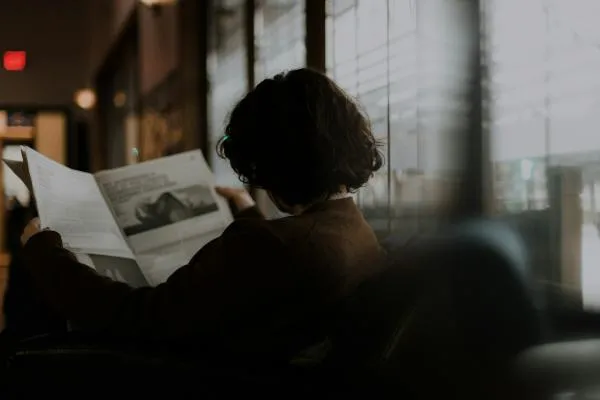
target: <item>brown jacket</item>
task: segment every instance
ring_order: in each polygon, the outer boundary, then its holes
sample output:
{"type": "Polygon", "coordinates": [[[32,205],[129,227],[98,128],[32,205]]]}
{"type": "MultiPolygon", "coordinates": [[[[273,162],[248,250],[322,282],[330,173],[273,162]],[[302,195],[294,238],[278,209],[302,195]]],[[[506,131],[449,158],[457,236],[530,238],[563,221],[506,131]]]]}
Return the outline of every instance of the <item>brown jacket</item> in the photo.
{"type": "Polygon", "coordinates": [[[52,231],[42,232],[32,237],[24,249],[26,264],[37,285],[51,306],[66,318],[85,329],[152,340],[203,343],[213,348],[224,348],[235,351],[268,352],[288,356],[313,343],[323,332],[336,305],[362,281],[377,271],[381,264],[382,254],[375,235],[351,199],[339,199],[318,204],[301,215],[275,220],[265,220],[255,208],[243,211],[221,236],[200,249],[187,266],[181,267],[165,283],[153,288],[134,288],[98,275],[91,269],[77,262],[71,254],[63,248],[60,236],[52,231]]]}

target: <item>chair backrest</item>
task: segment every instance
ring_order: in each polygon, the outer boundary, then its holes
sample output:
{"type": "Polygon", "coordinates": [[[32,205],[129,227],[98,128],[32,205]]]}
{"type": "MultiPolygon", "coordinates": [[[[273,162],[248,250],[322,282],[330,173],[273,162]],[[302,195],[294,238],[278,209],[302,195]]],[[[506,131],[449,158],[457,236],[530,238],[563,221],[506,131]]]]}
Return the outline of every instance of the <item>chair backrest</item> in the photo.
{"type": "Polygon", "coordinates": [[[150,343],[133,342],[92,335],[71,333],[62,335],[41,336],[24,341],[12,348],[4,359],[5,369],[0,371],[0,398],[32,398],[36,395],[63,394],[73,392],[75,387],[90,391],[95,395],[133,394],[137,397],[156,397],[156,393],[164,393],[173,399],[197,397],[202,398],[233,398],[250,393],[268,397],[272,394],[281,394],[291,390],[296,394],[303,394],[308,388],[298,385],[305,374],[303,370],[292,368],[285,370],[240,365],[234,360],[229,360],[224,356],[217,360],[189,358],[150,343]]]}
{"type": "Polygon", "coordinates": [[[416,240],[392,251],[387,270],[376,279],[366,284],[349,304],[347,314],[336,335],[338,350],[334,353],[343,366],[365,366],[374,376],[398,387],[387,389],[396,392],[422,395],[424,390],[445,388],[449,390],[469,388],[481,378],[501,375],[508,369],[511,362],[520,352],[541,341],[541,324],[534,294],[529,285],[526,253],[517,235],[501,223],[486,221],[474,221],[449,228],[434,235],[416,240]],[[432,387],[425,387],[424,377],[431,379],[432,387]]]}

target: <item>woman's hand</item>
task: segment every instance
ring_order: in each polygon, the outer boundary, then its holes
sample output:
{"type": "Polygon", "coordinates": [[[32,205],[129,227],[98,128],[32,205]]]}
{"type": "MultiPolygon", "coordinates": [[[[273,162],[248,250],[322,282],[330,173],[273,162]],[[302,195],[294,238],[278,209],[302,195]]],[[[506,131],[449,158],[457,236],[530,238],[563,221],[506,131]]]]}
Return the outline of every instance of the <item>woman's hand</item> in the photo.
{"type": "Polygon", "coordinates": [[[27,224],[21,236],[21,242],[23,246],[28,242],[30,238],[34,236],[36,234],[42,231],[39,218],[34,218],[27,224]]]}
{"type": "Polygon", "coordinates": [[[255,206],[255,202],[249,193],[245,189],[228,187],[216,187],[216,192],[227,200],[233,203],[239,213],[240,212],[251,207],[255,206]]]}

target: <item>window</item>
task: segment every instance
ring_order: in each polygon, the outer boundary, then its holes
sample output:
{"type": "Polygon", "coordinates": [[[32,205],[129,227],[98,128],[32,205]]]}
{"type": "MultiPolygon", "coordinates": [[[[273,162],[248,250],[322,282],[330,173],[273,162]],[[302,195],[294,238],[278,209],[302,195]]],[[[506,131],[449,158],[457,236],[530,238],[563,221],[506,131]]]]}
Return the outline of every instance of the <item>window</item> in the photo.
{"type": "Polygon", "coordinates": [[[222,185],[240,185],[239,180],[226,161],[219,158],[216,153],[216,145],[223,132],[227,117],[236,102],[241,98],[248,88],[247,65],[247,54],[244,44],[244,0],[221,0],[215,2],[212,11],[214,24],[211,28],[210,48],[208,60],[209,92],[209,133],[208,137],[209,161],[218,183],[222,185]]]}
{"type": "MultiPolygon", "coordinates": [[[[305,66],[306,55],[305,40],[305,30],[306,26],[304,1],[296,0],[262,0],[257,2],[255,17],[255,42],[256,46],[255,65],[255,77],[256,83],[283,71],[305,66]]],[[[271,201],[263,190],[256,191],[257,201],[263,212],[268,218],[276,218],[284,216],[271,201]]]]}
{"type": "MultiPolygon", "coordinates": [[[[592,0],[564,1],[558,0],[487,0],[485,13],[487,29],[487,56],[490,75],[490,117],[492,153],[494,163],[496,204],[499,212],[508,213],[525,222],[534,214],[550,228],[549,241],[537,247],[538,256],[552,260],[537,272],[540,279],[561,285],[561,290],[583,301],[584,306],[600,307],[600,276],[597,263],[600,253],[600,237],[598,233],[597,183],[600,179],[600,137],[595,131],[600,123],[600,76],[597,72],[600,65],[600,27],[594,19],[600,10],[600,3],[592,0]]],[[[529,235],[532,246],[536,239],[529,235]]]]}
{"type": "Polygon", "coordinates": [[[447,199],[457,170],[458,145],[461,139],[455,135],[464,124],[466,53],[461,21],[465,14],[458,1],[440,2],[425,2],[414,0],[331,0],[328,4],[327,31],[327,65],[329,74],[346,90],[357,97],[364,106],[371,120],[375,134],[385,143],[386,164],[358,194],[357,201],[367,218],[379,234],[384,235],[391,233],[412,235],[426,228],[432,214],[439,211],[441,200],[447,199]]]}
{"type": "Polygon", "coordinates": [[[282,71],[305,66],[306,53],[305,46],[305,9],[303,0],[262,0],[257,2],[255,17],[255,40],[256,46],[255,79],[257,83],[282,71]]]}
{"type": "MultiPolygon", "coordinates": [[[[327,45],[328,49],[328,71],[331,77],[347,91],[359,99],[370,118],[375,135],[387,145],[388,133],[389,73],[387,0],[368,0],[347,1],[333,0],[328,3],[327,31],[329,39],[327,45]]],[[[389,164],[386,164],[357,195],[357,202],[377,232],[387,233],[389,224],[389,194],[388,176],[389,164]]]]}

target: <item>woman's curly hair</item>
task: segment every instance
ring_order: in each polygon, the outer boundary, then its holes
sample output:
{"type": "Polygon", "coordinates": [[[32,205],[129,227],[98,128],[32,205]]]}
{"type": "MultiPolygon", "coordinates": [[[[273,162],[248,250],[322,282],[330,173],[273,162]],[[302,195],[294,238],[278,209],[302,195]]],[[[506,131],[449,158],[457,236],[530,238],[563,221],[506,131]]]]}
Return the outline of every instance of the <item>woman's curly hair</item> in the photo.
{"type": "Polygon", "coordinates": [[[318,72],[303,68],[280,74],[263,81],[241,99],[231,112],[225,133],[217,145],[218,155],[228,160],[242,182],[269,191],[279,199],[289,205],[307,205],[327,198],[345,189],[352,192],[362,187],[383,163],[383,158],[367,117],[357,102],[326,76],[318,72]]]}

